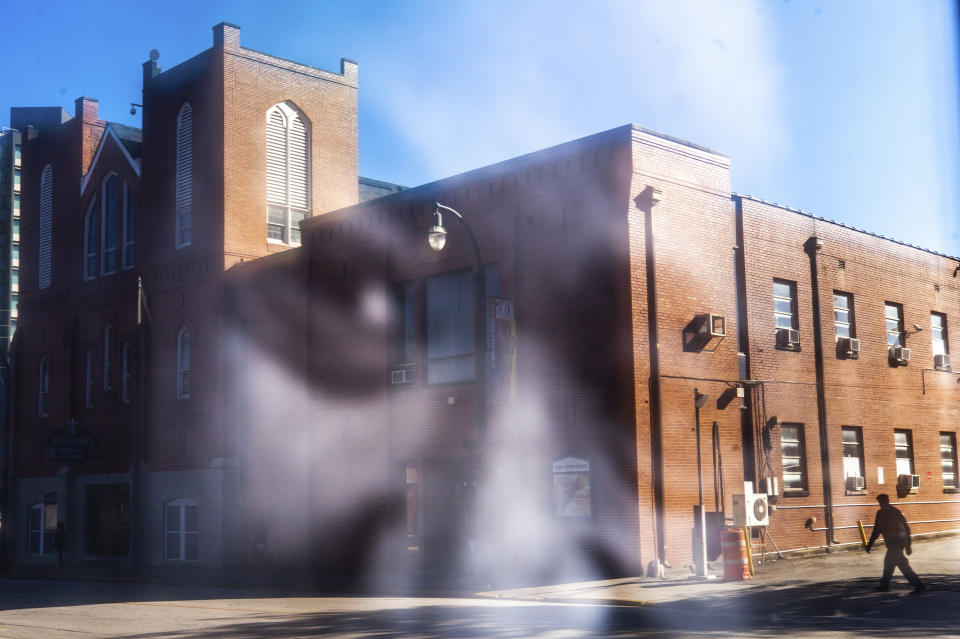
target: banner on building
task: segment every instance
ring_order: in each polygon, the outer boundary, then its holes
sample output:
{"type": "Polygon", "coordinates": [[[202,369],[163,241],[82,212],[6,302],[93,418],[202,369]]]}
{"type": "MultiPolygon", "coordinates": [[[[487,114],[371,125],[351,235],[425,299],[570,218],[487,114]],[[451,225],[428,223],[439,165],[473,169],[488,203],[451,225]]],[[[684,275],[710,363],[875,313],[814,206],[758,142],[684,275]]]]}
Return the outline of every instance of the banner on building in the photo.
{"type": "Polygon", "coordinates": [[[515,389],[517,336],[514,300],[492,297],[487,299],[487,377],[489,402],[493,404],[507,404],[514,398],[515,389]]]}
{"type": "Polygon", "coordinates": [[[583,518],[592,516],[591,476],[589,461],[572,457],[568,457],[553,463],[553,485],[555,508],[555,513],[558,517],[571,518],[583,518]]]}

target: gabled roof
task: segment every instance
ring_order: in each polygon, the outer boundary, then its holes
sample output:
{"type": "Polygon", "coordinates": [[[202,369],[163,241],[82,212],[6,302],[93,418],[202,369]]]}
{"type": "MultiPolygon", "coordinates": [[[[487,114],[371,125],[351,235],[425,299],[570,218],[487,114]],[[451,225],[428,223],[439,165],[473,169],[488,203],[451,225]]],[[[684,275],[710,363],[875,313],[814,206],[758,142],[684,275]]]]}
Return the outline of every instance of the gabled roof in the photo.
{"type": "Polygon", "coordinates": [[[81,197],[85,192],[87,185],[94,172],[102,152],[108,140],[112,138],[138,177],[141,172],[139,160],[133,157],[139,158],[142,146],[142,133],[140,129],[112,122],[108,122],[88,171],[81,179],[80,189],[81,197]]]}

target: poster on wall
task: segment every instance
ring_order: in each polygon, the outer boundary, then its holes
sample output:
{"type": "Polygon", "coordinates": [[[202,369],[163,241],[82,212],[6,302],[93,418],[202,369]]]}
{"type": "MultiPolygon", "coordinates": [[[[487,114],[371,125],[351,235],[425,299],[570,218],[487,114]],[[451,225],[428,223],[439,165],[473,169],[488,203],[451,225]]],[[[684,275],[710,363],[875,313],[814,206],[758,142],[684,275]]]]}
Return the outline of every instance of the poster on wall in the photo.
{"type": "Polygon", "coordinates": [[[513,300],[492,297],[487,299],[487,365],[488,399],[491,404],[505,404],[513,399],[515,387],[516,359],[516,348],[517,344],[516,323],[513,300]]]}
{"type": "Polygon", "coordinates": [[[568,457],[553,463],[553,485],[555,508],[555,513],[558,517],[571,518],[586,518],[592,516],[590,461],[568,457]]]}

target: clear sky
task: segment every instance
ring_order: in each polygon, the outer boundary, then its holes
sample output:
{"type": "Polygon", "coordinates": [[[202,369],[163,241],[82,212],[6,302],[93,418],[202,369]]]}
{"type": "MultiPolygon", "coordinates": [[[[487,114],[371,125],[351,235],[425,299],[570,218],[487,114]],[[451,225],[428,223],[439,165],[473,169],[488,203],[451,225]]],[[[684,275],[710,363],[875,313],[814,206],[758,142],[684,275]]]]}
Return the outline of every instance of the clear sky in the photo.
{"type": "Polygon", "coordinates": [[[167,69],[212,45],[211,26],[223,20],[241,25],[241,45],[336,71],[343,56],[360,63],[360,174],[412,186],[631,122],[718,150],[732,157],[732,189],[951,255],[960,256],[960,145],[956,3],[946,1],[653,1],[483,0],[402,2],[372,1],[205,1],[137,2],[0,0],[4,36],[0,40],[0,122],[7,123],[10,106],[62,106],[73,113],[73,100],[82,94],[99,99],[101,117],[139,127],[139,116],[129,116],[129,103],[140,101],[141,64],[152,47],[160,51],[159,65],[167,69]]]}

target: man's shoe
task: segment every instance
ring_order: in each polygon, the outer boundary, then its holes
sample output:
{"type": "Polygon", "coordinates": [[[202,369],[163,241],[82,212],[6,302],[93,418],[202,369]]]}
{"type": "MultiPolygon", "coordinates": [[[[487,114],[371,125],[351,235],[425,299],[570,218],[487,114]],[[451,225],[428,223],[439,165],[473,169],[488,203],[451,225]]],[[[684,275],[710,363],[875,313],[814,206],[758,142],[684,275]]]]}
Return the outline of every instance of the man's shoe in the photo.
{"type": "Polygon", "coordinates": [[[890,590],[889,586],[887,585],[883,585],[881,584],[875,588],[875,591],[880,592],[886,592],[890,590]]]}
{"type": "Polygon", "coordinates": [[[927,588],[925,584],[921,583],[914,587],[912,594],[918,594],[926,590],[927,588]]]}

